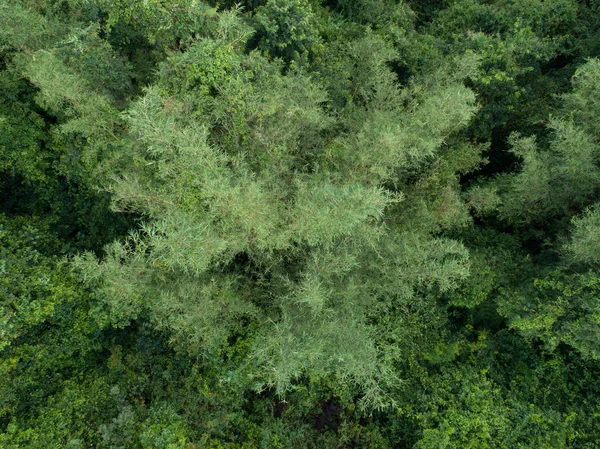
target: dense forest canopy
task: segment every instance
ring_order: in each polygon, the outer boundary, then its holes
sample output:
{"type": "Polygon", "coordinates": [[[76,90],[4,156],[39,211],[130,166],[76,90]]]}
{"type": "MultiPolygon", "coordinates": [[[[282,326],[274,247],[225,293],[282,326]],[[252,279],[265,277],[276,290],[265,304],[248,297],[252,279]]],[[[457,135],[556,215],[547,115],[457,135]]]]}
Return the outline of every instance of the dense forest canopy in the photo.
{"type": "Polygon", "coordinates": [[[600,143],[600,1],[554,0],[171,0],[0,0],[0,447],[8,449],[377,448],[600,448],[600,143]]]}

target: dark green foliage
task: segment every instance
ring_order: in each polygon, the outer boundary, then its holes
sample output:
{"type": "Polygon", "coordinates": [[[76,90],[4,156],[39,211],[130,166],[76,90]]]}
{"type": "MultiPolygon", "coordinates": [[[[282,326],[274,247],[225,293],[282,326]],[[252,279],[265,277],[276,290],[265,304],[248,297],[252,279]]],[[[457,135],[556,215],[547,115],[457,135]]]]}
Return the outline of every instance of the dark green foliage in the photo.
{"type": "Polygon", "coordinates": [[[318,49],[320,42],[318,24],[318,20],[312,9],[309,0],[269,0],[265,5],[257,8],[254,18],[256,30],[258,37],[258,48],[274,57],[281,57],[289,61],[293,59],[306,58],[313,55],[318,49]]]}

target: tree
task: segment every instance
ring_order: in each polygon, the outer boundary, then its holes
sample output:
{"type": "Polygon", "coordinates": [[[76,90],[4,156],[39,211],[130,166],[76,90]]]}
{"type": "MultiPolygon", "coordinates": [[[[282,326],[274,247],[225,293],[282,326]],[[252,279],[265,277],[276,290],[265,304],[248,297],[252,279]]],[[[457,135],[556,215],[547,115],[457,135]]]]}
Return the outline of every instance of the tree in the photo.
{"type": "MultiPolygon", "coordinates": [[[[145,215],[147,223],[127,241],[111,244],[101,264],[88,255],[78,263],[106,303],[108,323],[122,327],[146,312],[156,327],[171,333],[178,348],[214,361],[235,341],[249,339],[243,368],[256,389],[274,388],[282,396],[303,376],[316,380],[332,376],[349,388],[356,385],[366,407],[381,407],[387,403],[383,386],[393,384],[396,376],[381,355],[368,311],[390,304],[397,293],[410,299],[412,290],[430,282],[446,292],[467,274],[467,254],[458,243],[412,231],[404,235],[394,226],[387,231],[383,223],[384,213],[401,196],[383,188],[406,170],[417,172],[426,159],[434,159],[438,147],[453,130],[464,125],[474,110],[472,94],[459,84],[460,70],[453,78],[440,71],[436,86],[425,93],[415,84],[413,104],[404,111],[399,94],[387,82],[375,86],[363,107],[374,110],[375,119],[364,120],[354,135],[340,136],[334,146],[345,145],[350,151],[331,153],[317,130],[334,119],[321,108],[326,94],[300,71],[279,75],[279,67],[250,52],[249,56],[236,51],[239,42],[222,32],[220,38],[192,43],[187,53],[173,55],[157,88],[150,88],[129,112],[128,128],[135,141],[129,162],[111,188],[117,209],[145,215]],[[407,272],[391,285],[391,279],[413,264],[424,267],[425,273],[407,272]],[[380,258],[398,259],[390,268],[379,262],[380,258]],[[432,110],[439,114],[427,124],[432,110]],[[370,154],[360,149],[374,148],[370,154]]],[[[472,70],[473,60],[456,61],[463,71],[472,70]]]]}

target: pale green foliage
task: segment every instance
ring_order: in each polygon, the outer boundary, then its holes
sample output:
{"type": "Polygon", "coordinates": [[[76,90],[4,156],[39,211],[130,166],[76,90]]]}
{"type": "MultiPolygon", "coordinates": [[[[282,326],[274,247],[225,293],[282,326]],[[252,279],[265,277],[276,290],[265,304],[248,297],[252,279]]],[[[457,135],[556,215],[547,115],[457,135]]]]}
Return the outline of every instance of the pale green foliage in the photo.
{"type": "Polygon", "coordinates": [[[523,138],[513,135],[511,142],[513,152],[523,159],[523,167],[520,174],[510,176],[510,191],[504,198],[500,214],[508,220],[520,223],[542,220],[548,217],[565,214],[569,214],[587,204],[593,199],[600,185],[600,169],[597,165],[600,154],[600,149],[594,140],[582,129],[570,121],[553,120],[550,125],[555,135],[548,150],[538,150],[534,137],[523,138]]]}
{"type": "Polygon", "coordinates": [[[293,388],[292,381],[306,372],[316,380],[334,373],[341,387],[353,383],[358,385],[363,394],[362,406],[366,408],[382,408],[389,405],[390,398],[386,397],[386,390],[397,381],[393,373],[386,367],[377,362],[377,350],[373,343],[369,328],[352,316],[352,311],[331,311],[317,318],[305,313],[292,306],[285,306],[282,311],[282,319],[257,337],[258,343],[253,355],[255,362],[261,365],[259,381],[256,388],[262,389],[263,385],[276,388],[280,395],[293,388]]]}
{"type": "Polygon", "coordinates": [[[498,207],[501,203],[501,199],[498,193],[498,188],[494,186],[476,185],[468,191],[467,197],[469,206],[471,207],[478,216],[483,216],[490,215],[497,210],[498,207]]]}
{"type": "Polygon", "coordinates": [[[564,101],[564,113],[571,114],[575,123],[576,123],[597,139],[600,138],[600,129],[597,118],[600,114],[600,60],[595,58],[579,67],[572,78],[573,92],[564,95],[560,98],[564,101]]]}
{"type": "Polygon", "coordinates": [[[393,304],[397,301],[407,303],[414,299],[418,291],[432,291],[437,289],[443,293],[457,287],[458,283],[469,274],[468,252],[464,246],[457,241],[441,238],[431,239],[414,232],[402,232],[397,230],[386,236],[387,240],[384,246],[377,251],[377,258],[369,263],[371,269],[364,267],[360,275],[365,285],[374,293],[377,300],[389,304],[393,304]]]}
{"type": "Polygon", "coordinates": [[[586,265],[594,265],[598,262],[597,213],[591,206],[596,203],[600,187],[600,148],[597,138],[597,122],[591,117],[597,102],[594,87],[597,83],[597,61],[591,60],[579,69],[573,80],[573,92],[562,97],[565,102],[561,118],[552,118],[549,123],[550,135],[549,143],[543,147],[537,144],[535,137],[521,137],[514,134],[511,139],[512,151],[523,160],[520,173],[504,176],[494,187],[499,187],[502,203],[499,208],[501,218],[515,225],[533,223],[539,226],[557,226],[564,229],[570,218],[572,225],[572,234],[562,248],[563,261],[551,271],[536,272],[529,259],[519,267],[519,272],[524,273],[521,285],[507,288],[498,304],[498,311],[509,320],[511,326],[527,336],[541,339],[549,350],[554,350],[560,343],[566,343],[586,357],[596,359],[600,356],[598,345],[598,310],[597,303],[598,279],[593,272],[577,272],[586,265]]]}
{"type": "MultiPolygon", "coordinates": [[[[114,52],[108,43],[99,37],[100,30],[98,26],[93,24],[83,28],[73,28],[68,31],[58,28],[38,26],[42,29],[47,29],[43,46],[41,42],[28,44],[24,41],[18,44],[27,45],[26,51],[16,56],[14,60],[17,69],[21,71],[22,75],[39,89],[37,100],[40,106],[58,118],[62,123],[62,130],[69,132],[76,132],[87,137],[96,134],[111,134],[116,120],[114,106],[116,102],[121,101],[131,92],[130,67],[122,58],[114,52]]],[[[29,11],[30,21],[43,20],[34,11],[29,11]]]]}
{"type": "Polygon", "coordinates": [[[295,240],[304,241],[312,246],[318,244],[328,247],[341,237],[357,235],[357,230],[362,230],[362,224],[381,218],[386,205],[390,203],[389,195],[384,190],[377,188],[365,188],[359,185],[347,184],[343,186],[334,186],[326,180],[317,178],[306,182],[299,181],[293,217],[293,224],[295,240]]]}
{"type": "MultiPolygon", "coordinates": [[[[333,378],[345,395],[355,391],[365,409],[382,408],[394,401],[388,396],[398,383],[393,353],[377,325],[377,311],[404,307],[413,300],[427,305],[399,320],[416,327],[423,316],[442,314],[424,311],[436,296],[456,288],[469,273],[468,254],[463,245],[448,238],[432,238],[429,234],[464,221],[465,209],[457,189],[457,174],[468,165],[441,148],[467,122],[476,109],[474,95],[461,81],[476,69],[478,60],[470,55],[451,61],[426,79],[414,82],[406,92],[401,92],[387,63],[392,57],[390,47],[376,48],[383,40],[371,34],[347,46],[358,66],[347,106],[338,114],[326,113],[328,94],[305,72],[290,69],[282,76],[281,67],[254,52],[243,54],[244,27],[228,16],[219,20],[210,37],[197,40],[183,53],[174,53],[160,69],[157,85],[149,88],[126,112],[129,142],[111,168],[115,178],[109,187],[115,209],[142,214],[145,223],[124,242],[110,244],[101,262],[88,255],[78,259],[77,265],[98,295],[97,319],[104,325],[125,326],[128,321],[146,315],[157,330],[165,331],[176,349],[211,361],[229,352],[233,341],[241,342],[240,370],[258,391],[272,387],[280,396],[294,389],[294,383],[306,375],[314,383],[333,378]],[[397,219],[406,201],[408,211],[429,200],[406,185],[410,176],[427,187],[425,196],[443,198],[430,214],[416,221],[397,219]],[[329,136],[323,131],[337,123],[345,131],[329,136]]],[[[414,328],[401,335],[418,333],[414,328]]]]}
{"type": "Polygon", "coordinates": [[[112,53],[109,47],[98,39],[96,31],[92,31],[90,38],[84,40],[81,54],[77,48],[79,38],[65,46],[75,45],[75,49],[62,46],[20,54],[14,58],[16,68],[28,82],[37,88],[35,102],[49,115],[55,117],[56,123],[51,126],[47,139],[53,151],[45,156],[55,158],[56,162],[52,168],[70,180],[89,185],[103,175],[96,167],[112,156],[112,152],[121,132],[122,121],[116,106],[129,91],[128,80],[128,70],[126,64],[112,53]],[[105,84],[99,83],[97,76],[103,76],[102,72],[109,72],[114,65],[115,71],[114,79],[107,77],[105,84]]]}
{"type": "Polygon", "coordinates": [[[46,18],[26,7],[18,2],[3,2],[0,5],[0,18],[1,22],[0,31],[0,52],[15,49],[22,49],[34,50],[39,48],[45,44],[47,39],[51,38],[58,27],[53,23],[49,23],[46,18]]]}
{"type": "Polygon", "coordinates": [[[36,99],[40,106],[57,115],[63,122],[61,129],[66,132],[76,132],[86,136],[112,134],[115,120],[115,111],[111,106],[108,98],[93,91],[92,86],[82,77],[69,68],[51,51],[40,50],[18,61],[23,71],[30,81],[40,89],[36,99]]]}
{"type": "MultiPolygon", "coordinates": [[[[425,162],[431,162],[442,144],[451,134],[465,125],[476,110],[474,93],[457,81],[476,69],[477,60],[469,55],[453,64],[444,67],[427,79],[413,85],[405,94],[408,104],[406,108],[401,108],[400,92],[390,83],[380,81],[382,85],[369,86],[366,90],[372,90],[373,96],[362,95],[372,111],[363,123],[357,134],[346,137],[340,141],[339,158],[347,177],[358,179],[362,182],[379,184],[387,182],[398,184],[403,182],[403,177],[418,171],[425,162]],[[455,71],[453,76],[446,73],[449,68],[455,71]]],[[[382,59],[374,63],[381,65],[386,60],[382,59]]]]}
{"type": "Polygon", "coordinates": [[[600,263],[600,209],[597,203],[594,208],[589,210],[581,216],[572,218],[573,230],[570,237],[570,241],[565,245],[563,249],[568,258],[574,262],[579,263],[592,264],[594,265],[600,263]]]}
{"type": "Polygon", "coordinates": [[[100,38],[101,28],[96,25],[91,25],[85,28],[75,28],[61,40],[56,43],[56,48],[54,52],[65,64],[69,69],[73,71],[87,82],[90,89],[104,96],[108,97],[113,105],[121,105],[133,91],[131,80],[133,76],[131,64],[120,55],[104,40],[100,38]]]}
{"type": "MultiPolygon", "coordinates": [[[[210,143],[226,148],[227,153],[243,153],[251,169],[265,173],[282,173],[296,168],[303,169],[310,163],[321,142],[320,133],[331,121],[318,106],[326,100],[324,93],[305,73],[294,73],[284,77],[273,74],[278,67],[270,64],[255,51],[246,56],[240,52],[247,37],[242,31],[238,33],[217,33],[217,39],[203,39],[192,44],[187,52],[173,55],[161,68],[161,78],[159,82],[163,94],[177,94],[181,101],[172,103],[174,108],[184,108],[200,118],[210,129],[210,143]],[[181,84],[178,80],[183,78],[187,81],[181,84]]],[[[226,22],[220,26],[236,28],[226,22]]]]}
{"type": "Polygon", "coordinates": [[[400,105],[398,99],[399,91],[395,77],[388,64],[395,56],[394,50],[385,40],[371,33],[367,33],[364,37],[344,43],[341,55],[344,59],[343,64],[348,66],[342,68],[348,70],[346,73],[342,72],[350,82],[351,102],[356,105],[365,107],[376,105],[376,109],[385,109],[396,108],[400,105]]]}
{"type": "Polygon", "coordinates": [[[551,118],[548,125],[552,138],[547,148],[539,148],[534,136],[522,137],[516,134],[512,135],[510,141],[513,153],[522,159],[521,173],[506,176],[500,180],[499,187],[508,190],[502,197],[501,216],[505,219],[516,224],[535,222],[542,222],[552,217],[561,216],[572,216],[593,202],[600,188],[600,148],[597,138],[597,123],[594,112],[600,103],[595,95],[598,76],[598,61],[592,60],[579,68],[573,79],[573,92],[562,97],[565,102],[562,117],[551,118]]]}

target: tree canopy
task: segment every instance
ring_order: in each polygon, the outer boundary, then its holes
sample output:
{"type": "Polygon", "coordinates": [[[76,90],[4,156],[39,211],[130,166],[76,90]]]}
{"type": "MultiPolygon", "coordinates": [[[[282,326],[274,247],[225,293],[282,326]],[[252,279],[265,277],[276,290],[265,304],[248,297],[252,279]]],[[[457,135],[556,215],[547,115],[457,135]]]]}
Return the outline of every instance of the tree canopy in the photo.
{"type": "Polygon", "coordinates": [[[597,1],[553,0],[324,0],[180,1],[0,0],[0,446],[7,449],[44,448],[182,449],[203,448],[593,448],[600,442],[600,302],[600,5],[597,1]]]}

